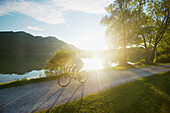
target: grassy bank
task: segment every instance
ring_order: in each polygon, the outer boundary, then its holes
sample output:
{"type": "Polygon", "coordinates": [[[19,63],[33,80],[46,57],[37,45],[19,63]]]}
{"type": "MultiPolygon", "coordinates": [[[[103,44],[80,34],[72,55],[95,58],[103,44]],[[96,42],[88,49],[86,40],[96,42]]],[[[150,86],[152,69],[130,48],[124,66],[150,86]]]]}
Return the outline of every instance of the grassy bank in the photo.
{"type": "Polygon", "coordinates": [[[121,70],[129,69],[134,68],[139,68],[149,66],[156,66],[161,65],[170,64],[170,63],[157,63],[150,65],[141,64],[143,65],[137,65],[137,63],[133,65],[128,64],[130,65],[124,66],[118,66],[120,65],[113,67],[108,67],[104,69],[99,69],[102,71],[109,72],[107,71],[121,70]]]}
{"type": "MultiPolygon", "coordinates": [[[[28,84],[35,83],[43,82],[48,81],[54,80],[58,79],[58,76],[54,76],[50,77],[47,77],[37,78],[26,80],[28,79],[14,81],[7,83],[0,83],[0,89],[12,87],[15,87],[28,84]]],[[[119,66],[118,66],[102,69],[97,70],[100,71],[105,71],[105,72],[117,70],[123,70],[132,68],[136,68],[145,67],[145,65],[137,66],[130,65],[125,67],[119,66]]],[[[146,65],[149,66],[163,65],[166,63],[158,63],[160,64],[146,65]]],[[[89,73],[93,73],[93,69],[92,71],[89,71],[89,73]]]]}
{"type": "Polygon", "coordinates": [[[18,80],[7,83],[0,83],[0,89],[12,87],[15,87],[28,84],[35,83],[43,82],[48,81],[54,80],[58,79],[59,76],[52,76],[50,77],[46,77],[38,78],[30,79],[18,80]]]}
{"type": "Polygon", "coordinates": [[[124,84],[121,85],[101,92],[96,94],[90,95],[69,103],[61,105],[58,105],[50,109],[47,109],[43,111],[40,112],[45,113],[75,113],[125,113],[169,113],[170,109],[170,70],[169,72],[158,74],[152,76],[139,79],[135,81],[124,84]]]}

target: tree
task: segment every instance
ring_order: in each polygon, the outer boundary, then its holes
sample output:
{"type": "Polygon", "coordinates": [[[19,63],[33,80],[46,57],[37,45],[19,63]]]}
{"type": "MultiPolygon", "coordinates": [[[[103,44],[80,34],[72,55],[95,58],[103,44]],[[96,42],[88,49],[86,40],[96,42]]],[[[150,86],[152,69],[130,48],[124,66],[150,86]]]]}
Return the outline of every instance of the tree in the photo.
{"type": "Polygon", "coordinates": [[[134,34],[136,35],[136,40],[139,40],[137,44],[141,44],[139,45],[144,46],[146,54],[145,57],[145,63],[147,64],[149,62],[150,56],[150,51],[153,44],[152,43],[154,31],[153,33],[153,26],[154,20],[147,15],[144,9],[144,8],[146,4],[145,0],[131,0],[130,4],[133,4],[130,7],[132,11],[136,11],[137,14],[136,19],[136,23],[135,21],[136,26],[134,34]]]}
{"type": "Polygon", "coordinates": [[[69,72],[74,64],[73,59],[72,61],[73,57],[77,54],[76,53],[75,51],[67,50],[64,49],[64,48],[61,50],[57,50],[54,55],[51,59],[47,61],[46,69],[49,70],[50,75],[51,74],[53,74],[53,72],[59,74],[66,72],[69,72]]]}
{"type": "Polygon", "coordinates": [[[108,42],[109,47],[119,48],[123,48],[123,58],[120,58],[119,63],[121,65],[125,65],[127,64],[126,51],[126,46],[131,44],[133,41],[133,34],[134,26],[134,21],[136,13],[131,11],[128,7],[128,2],[131,0],[117,0],[112,4],[111,4],[106,8],[107,14],[106,16],[102,18],[101,23],[102,24],[107,26],[106,33],[106,42],[108,42]]]}
{"type": "Polygon", "coordinates": [[[153,21],[149,24],[153,27],[152,28],[150,32],[151,36],[150,36],[152,39],[152,43],[153,47],[150,55],[149,63],[153,63],[154,60],[156,55],[157,49],[157,47],[162,39],[163,39],[165,33],[169,25],[169,9],[168,0],[148,0],[146,3],[146,14],[147,14],[149,18],[148,17],[148,21],[153,21]]]}
{"type": "Polygon", "coordinates": [[[162,62],[166,63],[170,62],[170,43],[169,32],[170,34],[169,30],[170,29],[166,30],[166,31],[161,41],[158,43],[156,51],[156,62],[158,63],[162,62]]]}
{"type": "Polygon", "coordinates": [[[137,11],[137,17],[136,30],[136,34],[138,39],[142,39],[143,42],[139,42],[145,47],[146,53],[146,63],[153,63],[155,57],[157,52],[157,47],[162,39],[163,39],[165,33],[169,25],[169,8],[168,1],[166,0],[132,0],[128,3],[132,4],[130,7],[132,11],[137,11]]]}
{"type": "Polygon", "coordinates": [[[167,30],[167,29],[169,25],[170,19],[169,21],[169,16],[170,6],[168,4],[168,0],[157,0],[153,1],[149,1],[148,4],[148,11],[151,17],[155,20],[154,24],[155,28],[155,33],[154,37],[155,37],[154,41],[154,45],[152,53],[150,59],[150,63],[153,63],[153,61],[155,57],[155,53],[157,49],[157,47],[160,41],[162,40],[166,30],[167,30]]]}

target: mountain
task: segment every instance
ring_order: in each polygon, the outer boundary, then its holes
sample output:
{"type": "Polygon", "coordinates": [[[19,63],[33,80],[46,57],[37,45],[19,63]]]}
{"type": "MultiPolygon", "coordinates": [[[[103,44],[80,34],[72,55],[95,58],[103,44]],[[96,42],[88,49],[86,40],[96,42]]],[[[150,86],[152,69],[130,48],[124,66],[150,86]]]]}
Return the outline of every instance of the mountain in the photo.
{"type": "Polygon", "coordinates": [[[65,42],[57,39],[57,38],[49,36],[49,37],[34,36],[28,33],[24,32],[0,32],[0,56],[5,55],[9,56],[13,55],[18,56],[22,55],[20,56],[26,55],[24,56],[33,55],[53,55],[53,54],[57,49],[61,49],[63,47],[68,48],[75,49],[77,48],[73,46],[68,44],[65,42]]]}
{"type": "Polygon", "coordinates": [[[10,31],[12,32],[0,32],[0,74],[13,74],[11,73],[19,74],[23,74],[27,72],[29,72],[33,70],[39,70],[45,67],[46,63],[47,60],[51,58],[56,50],[65,47],[67,50],[67,48],[74,49],[78,49],[72,45],[70,45],[63,41],[51,36],[48,37],[34,36],[28,33],[22,31],[20,32],[14,32],[10,31]]]}

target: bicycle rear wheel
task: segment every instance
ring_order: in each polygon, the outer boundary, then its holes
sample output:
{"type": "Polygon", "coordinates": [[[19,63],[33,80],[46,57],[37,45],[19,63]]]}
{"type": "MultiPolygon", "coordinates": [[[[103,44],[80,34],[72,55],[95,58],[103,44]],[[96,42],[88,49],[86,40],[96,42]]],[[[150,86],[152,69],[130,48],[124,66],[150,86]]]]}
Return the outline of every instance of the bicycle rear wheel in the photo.
{"type": "Polygon", "coordinates": [[[83,83],[87,81],[88,77],[88,76],[86,72],[82,72],[78,74],[78,79],[80,83],[83,83]]]}
{"type": "Polygon", "coordinates": [[[66,87],[71,81],[71,77],[69,73],[65,73],[61,75],[60,76],[58,80],[58,84],[63,87],[66,87]]]}

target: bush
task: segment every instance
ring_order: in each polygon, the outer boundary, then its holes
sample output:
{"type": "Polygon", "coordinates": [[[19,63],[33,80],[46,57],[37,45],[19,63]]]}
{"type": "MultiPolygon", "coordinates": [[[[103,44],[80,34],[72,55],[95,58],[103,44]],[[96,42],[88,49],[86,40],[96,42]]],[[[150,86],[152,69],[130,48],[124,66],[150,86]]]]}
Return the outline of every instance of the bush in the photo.
{"type": "Polygon", "coordinates": [[[170,54],[165,55],[167,54],[165,54],[160,56],[159,56],[157,61],[155,62],[160,63],[170,63],[170,54]]]}
{"type": "Polygon", "coordinates": [[[73,60],[76,55],[76,52],[73,50],[65,50],[64,48],[61,50],[57,50],[54,55],[51,59],[47,61],[46,66],[46,70],[48,70],[46,73],[47,76],[52,76],[58,74],[58,75],[63,73],[65,72],[69,72],[74,64],[75,62],[73,60]]]}

